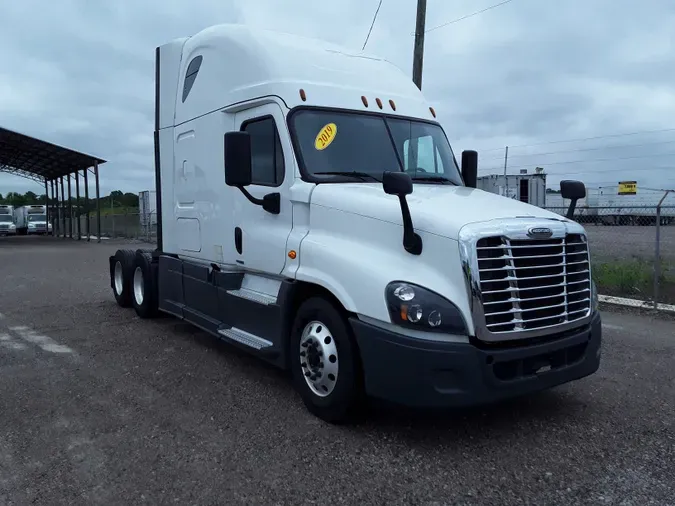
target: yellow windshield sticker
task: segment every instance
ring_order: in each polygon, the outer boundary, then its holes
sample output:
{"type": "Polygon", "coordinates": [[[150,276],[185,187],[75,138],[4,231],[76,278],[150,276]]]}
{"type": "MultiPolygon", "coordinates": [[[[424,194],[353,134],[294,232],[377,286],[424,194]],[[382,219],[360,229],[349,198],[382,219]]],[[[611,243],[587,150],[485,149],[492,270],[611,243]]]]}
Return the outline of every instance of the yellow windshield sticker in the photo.
{"type": "Polygon", "coordinates": [[[315,150],[322,150],[328,147],[332,143],[336,136],[337,132],[337,126],[333,123],[329,123],[323,127],[317,136],[315,140],[315,150]]]}

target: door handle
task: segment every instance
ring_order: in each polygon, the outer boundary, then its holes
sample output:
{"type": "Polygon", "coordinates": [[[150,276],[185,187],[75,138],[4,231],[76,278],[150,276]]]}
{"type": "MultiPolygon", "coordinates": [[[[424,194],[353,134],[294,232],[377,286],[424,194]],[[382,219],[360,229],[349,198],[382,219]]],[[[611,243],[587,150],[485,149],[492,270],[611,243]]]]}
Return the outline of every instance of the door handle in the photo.
{"type": "Polygon", "coordinates": [[[235,241],[235,247],[237,251],[240,256],[242,254],[243,246],[242,241],[243,243],[242,230],[240,227],[236,227],[234,231],[235,241]]]}

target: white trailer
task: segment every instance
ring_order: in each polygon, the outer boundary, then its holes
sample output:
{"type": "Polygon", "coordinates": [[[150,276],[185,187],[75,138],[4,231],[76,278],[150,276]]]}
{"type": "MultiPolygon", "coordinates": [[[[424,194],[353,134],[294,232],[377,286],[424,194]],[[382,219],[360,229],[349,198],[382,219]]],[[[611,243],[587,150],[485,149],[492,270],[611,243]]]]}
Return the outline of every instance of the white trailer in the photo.
{"type": "MultiPolygon", "coordinates": [[[[595,373],[600,363],[601,326],[583,226],[543,209],[476,189],[477,152],[464,151],[460,170],[435,111],[406,74],[388,62],[318,41],[240,26],[220,25],[156,48],[155,169],[158,219],[157,246],[153,251],[119,249],[109,259],[110,286],[118,303],[145,319],[164,311],[290,372],[307,409],[328,422],[342,421],[367,396],[415,406],[462,406],[486,403],[545,389],[595,373]]],[[[572,184],[565,190],[580,196],[584,185],[572,184]]]]}
{"type": "Polygon", "coordinates": [[[477,182],[477,188],[496,194],[517,200],[540,207],[545,207],[546,203],[546,174],[542,173],[536,173],[534,174],[504,175],[489,175],[478,177],[477,182]]]}
{"type": "Polygon", "coordinates": [[[46,235],[52,233],[52,224],[47,222],[47,210],[45,205],[28,205],[19,207],[14,210],[14,217],[17,234],[22,235],[46,235]]]}
{"type": "Polygon", "coordinates": [[[0,236],[16,235],[16,226],[14,222],[13,206],[9,205],[0,205],[0,236]]]}
{"type": "Polygon", "coordinates": [[[156,191],[147,190],[139,192],[139,205],[140,225],[143,236],[149,237],[157,225],[157,210],[156,201],[157,203],[156,191]]]}
{"type": "Polygon", "coordinates": [[[675,222],[675,193],[671,192],[667,196],[665,191],[646,189],[641,189],[638,184],[635,194],[620,194],[617,186],[611,187],[601,187],[590,192],[587,199],[589,210],[589,214],[593,222],[605,225],[637,225],[650,226],[656,224],[657,207],[661,202],[660,220],[662,225],[669,225],[675,222]]]}

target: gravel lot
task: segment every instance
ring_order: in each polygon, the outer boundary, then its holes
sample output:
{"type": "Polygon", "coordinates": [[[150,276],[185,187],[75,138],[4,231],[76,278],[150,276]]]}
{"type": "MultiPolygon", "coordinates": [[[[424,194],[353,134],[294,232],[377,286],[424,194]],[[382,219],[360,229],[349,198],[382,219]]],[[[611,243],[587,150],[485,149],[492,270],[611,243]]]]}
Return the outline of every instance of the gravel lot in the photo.
{"type": "MultiPolygon", "coordinates": [[[[634,257],[653,260],[655,254],[656,226],[608,226],[588,224],[583,224],[587,232],[593,257],[605,261],[611,259],[629,259],[634,257]]],[[[660,252],[662,257],[671,261],[675,261],[675,226],[661,226],[660,239],[660,252]]]]}
{"type": "Polygon", "coordinates": [[[114,304],[107,274],[107,258],[119,244],[113,240],[98,244],[56,239],[19,237],[0,239],[0,271],[5,287],[0,325],[0,505],[186,504],[574,504],[675,505],[675,322],[628,314],[605,313],[603,364],[596,375],[542,394],[489,408],[442,415],[376,409],[359,426],[329,427],[307,413],[284,375],[174,319],[142,321],[114,304]]]}

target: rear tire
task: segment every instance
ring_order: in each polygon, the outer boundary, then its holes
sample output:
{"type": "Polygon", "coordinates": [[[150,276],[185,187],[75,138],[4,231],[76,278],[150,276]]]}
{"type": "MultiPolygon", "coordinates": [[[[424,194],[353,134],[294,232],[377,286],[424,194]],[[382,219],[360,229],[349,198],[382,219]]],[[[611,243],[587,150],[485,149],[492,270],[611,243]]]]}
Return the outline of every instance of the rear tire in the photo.
{"type": "Polygon", "coordinates": [[[138,316],[143,319],[156,317],[158,313],[158,285],[156,277],[156,270],[153,266],[151,253],[141,250],[137,250],[135,254],[134,267],[131,284],[131,290],[132,304],[138,316]]]}
{"type": "Polygon", "coordinates": [[[308,410],[316,416],[327,422],[336,424],[352,420],[363,399],[362,373],[358,351],[347,322],[341,310],[332,303],[321,297],[313,297],[304,302],[297,311],[290,338],[290,360],[294,384],[308,410]]]}
{"type": "Polygon", "coordinates": [[[131,280],[133,275],[134,257],[134,252],[131,250],[118,250],[111,259],[110,271],[111,285],[116,301],[119,306],[126,308],[131,307],[132,303],[131,280]]]}

